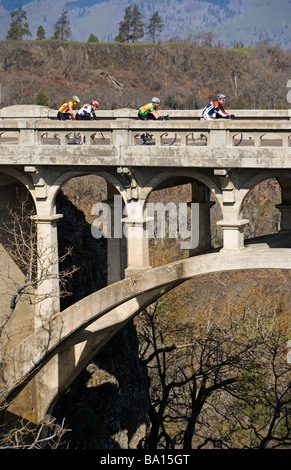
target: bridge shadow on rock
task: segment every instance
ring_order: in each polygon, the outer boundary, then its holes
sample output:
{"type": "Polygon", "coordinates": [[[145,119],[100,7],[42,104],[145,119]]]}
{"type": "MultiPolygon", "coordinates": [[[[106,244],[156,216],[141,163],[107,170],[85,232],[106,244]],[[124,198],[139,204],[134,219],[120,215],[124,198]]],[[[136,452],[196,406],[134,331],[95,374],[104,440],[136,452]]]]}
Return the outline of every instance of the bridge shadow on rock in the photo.
{"type": "MultiPolygon", "coordinates": [[[[64,444],[71,448],[81,448],[110,449],[127,448],[131,442],[134,448],[143,436],[143,427],[148,407],[148,384],[147,369],[142,364],[138,357],[138,343],[135,329],[131,321],[119,331],[111,341],[107,343],[62,396],[57,403],[52,414],[56,417],[60,425],[65,417],[66,428],[72,430],[64,436],[64,444]]],[[[61,311],[94,292],[106,286],[107,276],[107,251],[106,240],[92,238],[90,225],[86,221],[83,212],[76,208],[62,192],[58,193],[57,204],[57,213],[63,214],[63,218],[58,222],[59,256],[63,255],[69,246],[73,248],[72,255],[63,262],[59,269],[71,268],[75,265],[78,269],[67,283],[66,289],[72,294],[61,299],[61,311]]]]}
{"type": "Polygon", "coordinates": [[[66,247],[73,247],[72,255],[67,257],[60,265],[60,270],[70,269],[74,266],[78,269],[66,283],[66,289],[69,295],[61,298],[61,311],[83,298],[107,285],[107,244],[104,238],[98,239],[94,238],[91,233],[91,226],[86,221],[84,213],[71,203],[69,199],[60,191],[57,197],[57,213],[63,214],[63,218],[58,223],[58,233],[59,257],[63,256],[66,252],[66,247]]]}
{"type": "Polygon", "coordinates": [[[70,448],[103,449],[136,448],[144,435],[146,417],[148,409],[148,381],[147,370],[138,357],[138,343],[135,329],[131,321],[119,331],[110,342],[106,344],[58,401],[52,413],[60,424],[65,417],[66,427],[72,431],[65,434],[63,441],[70,448]]]}

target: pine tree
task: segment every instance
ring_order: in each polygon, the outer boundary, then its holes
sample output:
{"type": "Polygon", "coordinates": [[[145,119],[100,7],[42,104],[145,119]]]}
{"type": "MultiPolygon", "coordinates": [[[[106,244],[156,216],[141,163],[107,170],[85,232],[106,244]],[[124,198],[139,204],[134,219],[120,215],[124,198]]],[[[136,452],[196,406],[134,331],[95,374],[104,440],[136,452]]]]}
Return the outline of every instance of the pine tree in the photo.
{"type": "Polygon", "coordinates": [[[134,42],[140,38],[144,37],[144,30],[143,28],[145,24],[142,22],[141,15],[139,8],[140,7],[136,4],[133,5],[132,14],[132,31],[131,38],[132,42],[134,42]]]}
{"type": "Polygon", "coordinates": [[[92,33],[91,33],[89,37],[87,42],[92,42],[96,43],[100,41],[99,40],[97,36],[92,33]]]}
{"type": "Polygon", "coordinates": [[[36,97],[35,102],[36,105],[45,106],[49,107],[49,100],[46,94],[42,92],[39,92],[36,97]]]}
{"type": "Polygon", "coordinates": [[[54,26],[54,32],[53,39],[58,39],[62,40],[69,39],[71,35],[71,31],[70,24],[68,16],[68,10],[62,10],[62,11],[61,15],[57,21],[54,26]]]}
{"type": "Polygon", "coordinates": [[[14,11],[10,12],[10,15],[12,20],[9,31],[8,32],[6,38],[8,40],[22,40],[24,35],[25,36],[32,36],[31,32],[29,30],[29,24],[24,20],[27,20],[26,12],[20,6],[20,8],[14,11]]]}
{"type": "Polygon", "coordinates": [[[114,40],[120,42],[134,42],[138,39],[144,37],[144,32],[143,28],[144,24],[141,19],[141,14],[138,5],[135,4],[130,6],[125,9],[125,13],[124,20],[119,23],[119,34],[114,40]]]}
{"type": "Polygon", "coordinates": [[[152,38],[152,42],[155,43],[156,41],[157,34],[161,32],[163,30],[164,26],[164,24],[162,24],[160,16],[158,12],[156,11],[150,19],[149,22],[147,35],[148,35],[152,38]]]}
{"type": "Polygon", "coordinates": [[[43,27],[41,26],[39,26],[37,30],[37,35],[36,35],[38,40],[42,40],[45,39],[45,31],[43,27]]]}
{"type": "Polygon", "coordinates": [[[234,107],[236,109],[247,109],[247,105],[242,95],[239,95],[235,102],[234,107]]]}

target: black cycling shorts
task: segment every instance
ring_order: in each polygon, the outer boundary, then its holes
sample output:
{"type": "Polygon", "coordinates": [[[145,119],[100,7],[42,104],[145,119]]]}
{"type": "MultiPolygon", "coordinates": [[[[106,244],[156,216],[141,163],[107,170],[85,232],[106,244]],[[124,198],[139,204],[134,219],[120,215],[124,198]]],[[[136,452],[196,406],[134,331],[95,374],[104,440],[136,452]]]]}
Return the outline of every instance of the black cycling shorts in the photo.
{"type": "Polygon", "coordinates": [[[70,113],[63,113],[59,111],[58,110],[57,118],[60,120],[66,120],[70,119],[70,113]]]}

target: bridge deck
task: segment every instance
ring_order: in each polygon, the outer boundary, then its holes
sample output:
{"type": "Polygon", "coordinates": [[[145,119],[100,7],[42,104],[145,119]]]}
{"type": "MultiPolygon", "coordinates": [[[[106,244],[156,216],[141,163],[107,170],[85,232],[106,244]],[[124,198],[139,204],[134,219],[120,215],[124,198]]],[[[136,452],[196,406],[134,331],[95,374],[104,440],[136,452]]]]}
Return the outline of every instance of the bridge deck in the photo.
{"type": "Polygon", "coordinates": [[[168,121],[144,122],[134,119],[117,119],[86,122],[78,121],[61,122],[53,119],[0,119],[0,164],[5,165],[17,164],[25,165],[124,166],[199,167],[264,168],[291,168],[291,121],[286,117],[271,119],[255,119],[220,120],[207,122],[200,119],[172,119],[168,121]],[[79,145],[79,134],[85,134],[86,145],[79,145]],[[141,138],[144,133],[150,134],[151,140],[146,142],[141,138]]]}

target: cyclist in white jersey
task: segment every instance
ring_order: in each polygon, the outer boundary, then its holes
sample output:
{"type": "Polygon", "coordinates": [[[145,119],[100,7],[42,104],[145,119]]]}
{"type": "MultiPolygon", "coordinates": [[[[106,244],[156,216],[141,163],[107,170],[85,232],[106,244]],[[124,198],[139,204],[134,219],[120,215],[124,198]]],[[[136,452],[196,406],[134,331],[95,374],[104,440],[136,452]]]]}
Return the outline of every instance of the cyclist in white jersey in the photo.
{"type": "Polygon", "coordinates": [[[95,113],[99,106],[99,104],[97,101],[93,100],[92,100],[90,104],[86,104],[81,107],[78,111],[76,115],[76,120],[90,120],[95,119],[93,120],[98,120],[98,118],[95,113]]]}
{"type": "Polygon", "coordinates": [[[236,117],[226,111],[225,112],[223,105],[225,101],[225,95],[221,94],[217,94],[216,98],[217,99],[212,101],[206,106],[205,107],[202,112],[202,115],[205,120],[211,120],[220,118],[233,119],[236,117]]]}

